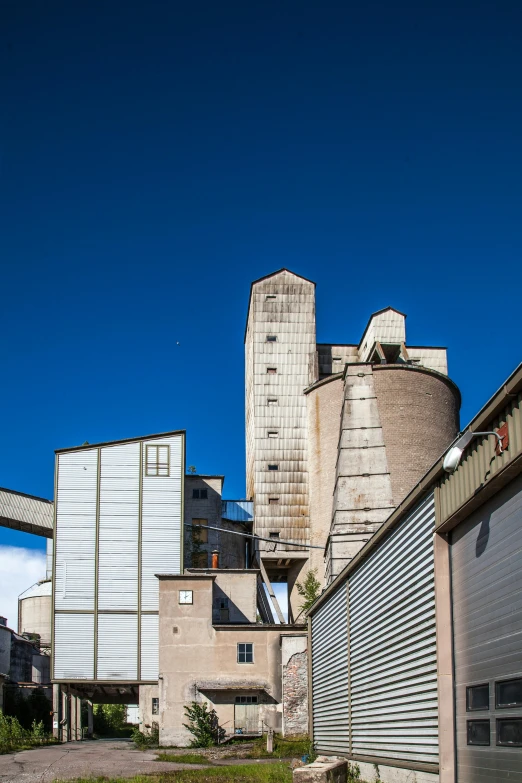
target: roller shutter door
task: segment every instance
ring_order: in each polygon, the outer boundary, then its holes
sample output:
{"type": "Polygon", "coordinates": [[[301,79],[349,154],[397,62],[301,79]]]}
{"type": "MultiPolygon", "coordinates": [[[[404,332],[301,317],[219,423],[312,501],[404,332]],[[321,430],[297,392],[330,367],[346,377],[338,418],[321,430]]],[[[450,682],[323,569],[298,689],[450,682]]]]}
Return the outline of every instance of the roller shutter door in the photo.
{"type": "Polygon", "coordinates": [[[317,612],[312,618],[312,682],[313,704],[313,732],[315,749],[321,752],[349,751],[348,659],[348,645],[347,586],[345,582],[317,612]]]}
{"type": "Polygon", "coordinates": [[[519,476],[451,532],[452,609],[453,614],[457,740],[457,766],[459,783],[504,783],[522,780],[522,747],[510,741],[522,732],[522,691],[522,505],[522,477],[519,476]],[[476,688],[481,694],[480,702],[474,702],[479,709],[466,712],[466,688],[476,688]],[[468,723],[481,734],[469,738],[484,744],[468,744],[468,723]],[[499,704],[497,708],[496,683],[502,683],[499,704]],[[503,698],[504,691],[508,691],[507,698],[503,698]]]}
{"type": "Polygon", "coordinates": [[[437,676],[436,655],[433,539],[435,517],[433,494],[400,523],[349,578],[351,730],[353,754],[438,764],[437,676]]]}

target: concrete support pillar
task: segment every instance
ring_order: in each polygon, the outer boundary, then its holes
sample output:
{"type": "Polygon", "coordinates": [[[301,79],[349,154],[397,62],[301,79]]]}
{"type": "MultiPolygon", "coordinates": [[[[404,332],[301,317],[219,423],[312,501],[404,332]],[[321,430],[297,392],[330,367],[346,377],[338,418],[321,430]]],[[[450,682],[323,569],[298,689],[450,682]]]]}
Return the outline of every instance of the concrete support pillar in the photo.
{"type": "Polygon", "coordinates": [[[82,723],[82,699],[79,697],[75,697],[76,703],[76,740],[83,740],[82,723]]]}
{"type": "Polygon", "coordinates": [[[87,701],[87,736],[93,738],[93,705],[91,701],[87,701]]]}
{"type": "Polygon", "coordinates": [[[435,595],[437,650],[438,706],[439,714],[439,783],[456,783],[455,718],[454,693],[451,588],[450,561],[450,547],[447,534],[434,534],[435,595]]]}
{"type": "Polygon", "coordinates": [[[53,737],[59,740],[61,738],[60,734],[61,734],[60,724],[61,716],[61,689],[60,685],[55,683],[53,686],[53,737]]]}
{"type": "Polygon", "coordinates": [[[61,700],[60,723],[60,738],[62,742],[67,742],[70,738],[69,730],[70,724],[69,695],[67,686],[61,687],[61,700]]]}
{"type": "Polygon", "coordinates": [[[79,739],[77,736],[77,701],[78,703],[77,696],[71,695],[70,700],[70,737],[72,741],[79,739]]]}

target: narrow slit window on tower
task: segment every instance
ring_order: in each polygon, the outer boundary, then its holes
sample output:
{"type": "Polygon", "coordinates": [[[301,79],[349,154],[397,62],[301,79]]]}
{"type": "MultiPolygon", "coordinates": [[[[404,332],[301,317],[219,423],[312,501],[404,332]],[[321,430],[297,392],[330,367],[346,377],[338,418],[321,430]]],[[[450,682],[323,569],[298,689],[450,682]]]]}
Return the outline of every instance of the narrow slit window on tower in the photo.
{"type": "Polygon", "coordinates": [[[268,464],[268,470],[271,471],[277,471],[279,470],[279,466],[280,465],[271,463],[272,464],[268,464]]]}
{"type": "Polygon", "coordinates": [[[279,497],[270,497],[269,500],[269,504],[272,505],[279,504],[279,497]]]}
{"type": "Polygon", "coordinates": [[[334,363],[338,363],[342,362],[342,358],[343,357],[335,356],[331,358],[334,363]]]}
{"type": "Polygon", "coordinates": [[[273,367],[267,367],[267,374],[273,375],[277,374],[277,368],[273,367]]]}
{"type": "Polygon", "coordinates": [[[267,405],[270,406],[277,406],[278,404],[278,399],[276,398],[268,398],[267,401],[267,405]]]}
{"type": "Polygon", "coordinates": [[[271,531],[269,533],[269,538],[274,539],[279,539],[280,534],[279,532],[271,531]]]}
{"type": "Polygon", "coordinates": [[[267,431],[267,436],[270,438],[278,438],[279,434],[278,431],[271,430],[273,431],[267,431]]]}
{"type": "Polygon", "coordinates": [[[277,336],[273,335],[267,335],[266,338],[266,342],[270,342],[272,343],[277,342],[277,336]]]}
{"type": "Polygon", "coordinates": [[[146,476],[168,477],[170,472],[170,445],[146,445],[146,454],[145,458],[146,466],[146,476]]]}
{"type": "Polygon", "coordinates": [[[267,294],[265,298],[265,301],[273,301],[277,299],[277,295],[273,294],[267,294]]]}

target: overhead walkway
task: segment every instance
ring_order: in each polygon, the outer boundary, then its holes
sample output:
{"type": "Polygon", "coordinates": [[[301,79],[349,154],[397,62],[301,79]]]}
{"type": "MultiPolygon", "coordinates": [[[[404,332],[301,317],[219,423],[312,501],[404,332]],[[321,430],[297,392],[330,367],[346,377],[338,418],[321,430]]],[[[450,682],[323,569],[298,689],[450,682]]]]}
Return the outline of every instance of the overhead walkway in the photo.
{"type": "Polygon", "coordinates": [[[52,501],[8,489],[0,488],[0,526],[9,528],[49,538],[53,538],[54,505],[52,501]]]}

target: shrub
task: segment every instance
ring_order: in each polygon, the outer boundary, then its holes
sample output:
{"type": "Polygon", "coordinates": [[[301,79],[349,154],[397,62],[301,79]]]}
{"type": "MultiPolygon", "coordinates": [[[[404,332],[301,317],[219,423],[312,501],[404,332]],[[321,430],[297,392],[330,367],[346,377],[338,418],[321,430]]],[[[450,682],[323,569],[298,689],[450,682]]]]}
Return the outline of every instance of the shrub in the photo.
{"type": "Polygon", "coordinates": [[[132,730],[131,737],[137,748],[141,750],[154,747],[158,747],[159,743],[159,730],[156,723],[149,735],[142,732],[136,727],[132,730]]]}
{"type": "Polygon", "coordinates": [[[194,701],[189,705],[184,707],[188,720],[188,724],[183,724],[194,737],[190,746],[201,748],[210,747],[215,744],[225,731],[219,727],[217,713],[213,709],[209,711],[206,703],[200,704],[194,701]]]}

